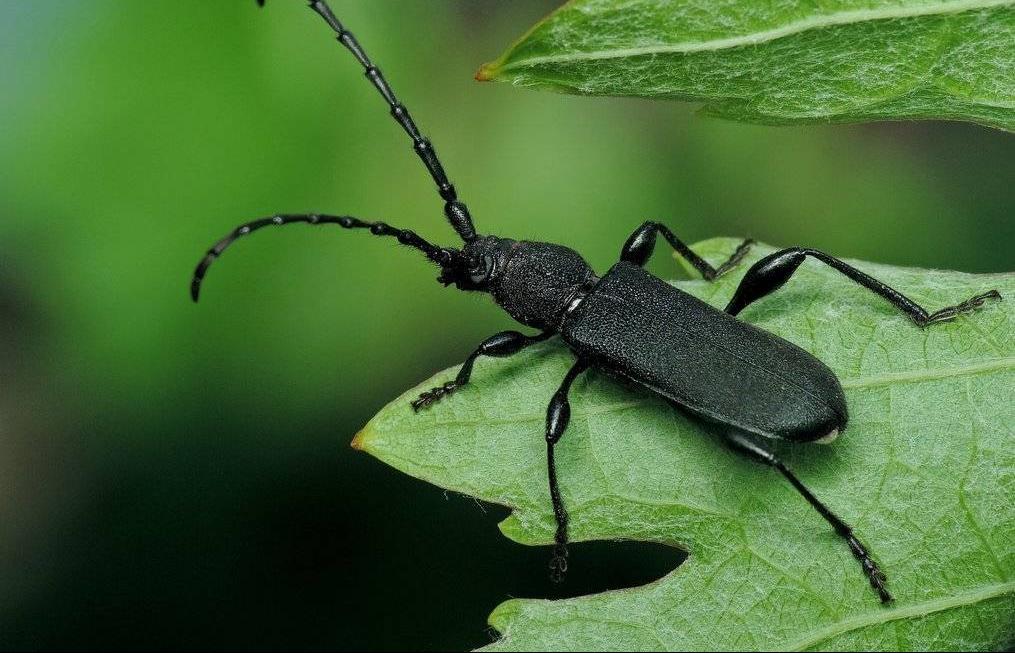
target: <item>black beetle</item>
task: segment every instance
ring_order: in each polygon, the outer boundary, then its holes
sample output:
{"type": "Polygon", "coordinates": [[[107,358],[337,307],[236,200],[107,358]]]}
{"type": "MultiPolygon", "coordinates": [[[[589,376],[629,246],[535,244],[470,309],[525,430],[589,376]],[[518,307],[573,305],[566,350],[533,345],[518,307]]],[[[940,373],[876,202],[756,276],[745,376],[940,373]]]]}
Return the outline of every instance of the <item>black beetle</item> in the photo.
{"type": "Polygon", "coordinates": [[[842,261],[817,250],[792,247],[764,257],[749,269],[723,312],[648,274],[642,267],[652,254],[658,233],[709,281],[731,270],[747,254],[752,241],[744,241],[723,264],[715,268],[691,250],[664,225],[649,221],[641,225],[622,247],[621,260],[600,278],[576,251],[560,245],[477,235],[468,208],[460,201],[430,142],[420,134],[407,109],[398,101],[385,78],[323,0],[308,3],[335,31],[337,40],[350,51],[389,106],[391,114],[412,140],[414,149],[438,186],[446,217],[465,245],[460,249],[435,246],[413,232],[351,217],[311,214],[271,216],[242,225],[212,247],[197,266],[190,288],[195,302],[208,266],[235,240],[265,226],[296,223],[333,224],[349,229],[367,229],[374,235],[395,237],[399,243],[419,250],[442,269],[437,281],[464,290],[486,292],[517,321],[540,331],[536,336],[508,330],[486,339],[468,356],[454,380],[420,395],[411,408],[418,411],[467,385],[478,356],[505,357],[559,334],[577,358],[549,403],[546,420],[547,463],[550,493],[557,525],[551,573],[559,581],[567,570],[567,515],[557,482],[553,449],[566,430],[570,415],[568,392],[575,379],[589,367],[606,370],[655,392],[720,433],[733,449],[778,469],[847,543],[883,603],[893,600],[885,586],[885,576],[850,527],[825,506],[756,436],[801,442],[832,440],[845,429],[849,415],[841,385],[832,371],[818,359],[792,343],[735,318],[748,305],[783,286],[807,257],[813,257],[890,302],[921,327],[976,309],[989,299],[1002,299],[996,289],[931,313],[894,289],[842,261]]]}

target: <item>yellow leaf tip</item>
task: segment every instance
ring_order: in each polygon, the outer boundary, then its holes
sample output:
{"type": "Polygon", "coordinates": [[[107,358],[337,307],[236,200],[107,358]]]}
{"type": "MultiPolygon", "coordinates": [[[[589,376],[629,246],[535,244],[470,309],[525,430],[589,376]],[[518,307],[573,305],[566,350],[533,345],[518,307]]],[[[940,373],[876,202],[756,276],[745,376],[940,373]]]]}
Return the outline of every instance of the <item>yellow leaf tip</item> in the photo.
{"type": "Polygon", "coordinates": [[[369,437],[369,432],[366,427],[358,432],[354,437],[350,444],[351,448],[360,451],[366,450],[367,446],[367,441],[369,437]]]}
{"type": "Polygon", "coordinates": [[[491,81],[495,76],[499,66],[492,62],[483,64],[478,70],[475,75],[475,79],[480,82],[487,81],[491,81]]]}

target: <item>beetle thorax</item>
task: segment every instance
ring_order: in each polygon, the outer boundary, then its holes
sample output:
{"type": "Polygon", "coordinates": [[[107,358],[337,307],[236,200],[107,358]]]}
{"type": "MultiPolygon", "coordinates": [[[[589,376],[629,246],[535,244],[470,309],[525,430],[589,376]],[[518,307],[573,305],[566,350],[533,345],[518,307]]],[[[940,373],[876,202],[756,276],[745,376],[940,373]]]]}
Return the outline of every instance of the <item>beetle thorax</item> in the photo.
{"type": "Polygon", "coordinates": [[[548,243],[524,241],[512,241],[509,247],[504,248],[496,269],[490,279],[489,290],[495,301],[516,320],[526,325],[545,330],[557,330],[565,313],[591,286],[596,278],[592,270],[580,255],[570,248],[548,243]]]}

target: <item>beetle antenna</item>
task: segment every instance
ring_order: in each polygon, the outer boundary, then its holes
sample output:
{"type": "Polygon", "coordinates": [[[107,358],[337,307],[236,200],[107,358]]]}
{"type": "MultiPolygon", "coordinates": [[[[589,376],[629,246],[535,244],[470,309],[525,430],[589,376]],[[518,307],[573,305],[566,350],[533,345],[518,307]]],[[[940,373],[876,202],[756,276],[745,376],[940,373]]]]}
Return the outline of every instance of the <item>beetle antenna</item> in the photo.
{"type": "Polygon", "coordinates": [[[259,219],[239,226],[209,249],[196,267],[191,284],[191,294],[193,301],[198,302],[202,280],[212,263],[236,240],[266,226],[305,223],[313,225],[326,224],[336,224],[345,229],[369,229],[373,235],[394,237],[400,243],[421,251],[433,262],[443,266],[450,262],[451,253],[430,243],[412,231],[395,228],[383,222],[367,222],[348,216],[336,216],[312,214],[280,215],[259,219]]]}
{"type": "MultiPolygon", "coordinates": [[[[399,101],[378,67],[374,65],[353,34],[344,27],[324,0],[310,0],[309,7],[322,17],[336,34],[336,38],[357,60],[363,66],[366,76],[390,107],[390,113],[412,140],[414,150],[436,183],[438,192],[445,203],[444,212],[451,225],[464,242],[469,242],[477,236],[469,210],[463,202],[459,201],[455,187],[449,181],[442,165],[431,142],[420,133],[407,108],[399,101]]],[[[258,0],[259,5],[264,6],[264,0],[258,0]]]]}

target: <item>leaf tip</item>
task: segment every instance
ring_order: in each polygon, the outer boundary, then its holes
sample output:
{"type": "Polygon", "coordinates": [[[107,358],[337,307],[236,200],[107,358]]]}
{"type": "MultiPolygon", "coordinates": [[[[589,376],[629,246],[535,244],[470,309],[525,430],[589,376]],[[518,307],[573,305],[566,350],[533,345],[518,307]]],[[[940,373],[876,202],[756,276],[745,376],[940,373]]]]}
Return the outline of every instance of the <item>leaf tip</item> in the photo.
{"type": "Polygon", "coordinates": [[[519,518],[516,512],[512,511],[505,519],[498,523],[498,527],[502,534],[509,539],[521,544],[530,545],[540,545],[549,543],[553,540],[533,536],[519,518]]]}
{"type": "Polygon", "coordinates": [[[358,451],[364,451],[368,449],[368,443],[371,433],[368,426],[357,432],[350,444],[350,447],[358,451]]]}
{"type": "Polygon", "coordinates": [[[509,599],[496,607],[491,613],[488,618],[488,624],[498,632],[502,636],[506,633],[512,623],[521,611],[523,607],[523,600],[517,599],[509,599]]]}
{"type": "Polygon", "coordinates": [[[475,75],[476,81],[484,82],[485,81],[490,81],[494,79],[500,67],[496,62],[489,62],[481,65],[475,75]]]}

